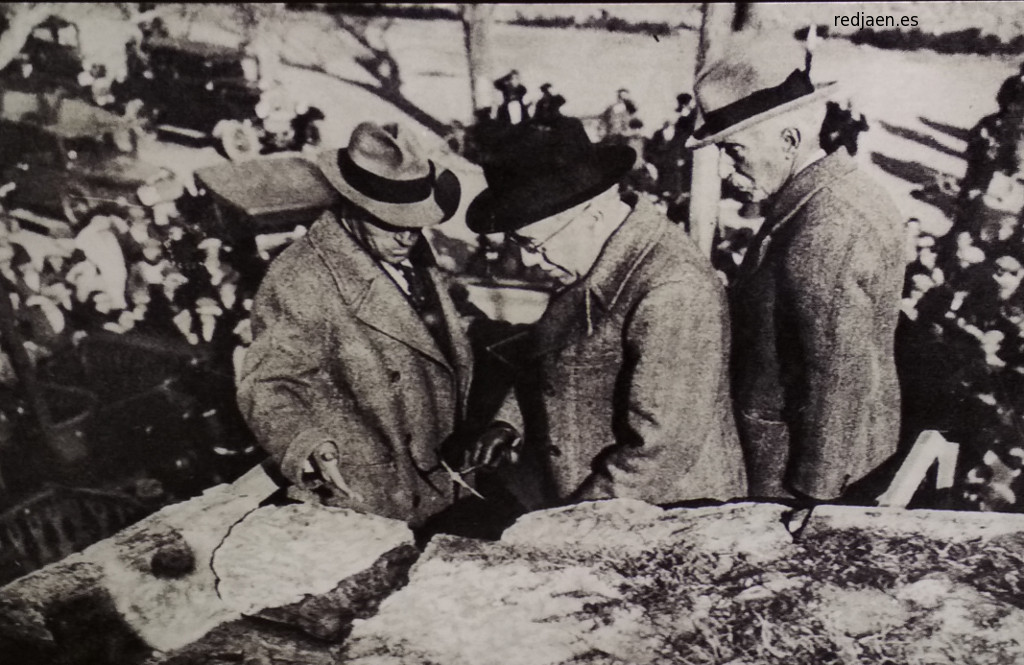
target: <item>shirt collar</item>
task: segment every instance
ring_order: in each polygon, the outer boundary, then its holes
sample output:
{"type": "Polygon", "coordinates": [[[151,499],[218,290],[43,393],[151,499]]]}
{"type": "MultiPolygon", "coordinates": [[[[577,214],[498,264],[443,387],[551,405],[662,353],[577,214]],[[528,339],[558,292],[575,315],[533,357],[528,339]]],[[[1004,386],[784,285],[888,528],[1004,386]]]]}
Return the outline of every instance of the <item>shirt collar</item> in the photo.
{"type": "Polygon", "coordinates": [[[827,154],[824,149],[818,148],[815,152],[808,156],[808,158],[801,163],[794,173],[794,176],[807,168],[816,162],[827,156],[827,154]]]}

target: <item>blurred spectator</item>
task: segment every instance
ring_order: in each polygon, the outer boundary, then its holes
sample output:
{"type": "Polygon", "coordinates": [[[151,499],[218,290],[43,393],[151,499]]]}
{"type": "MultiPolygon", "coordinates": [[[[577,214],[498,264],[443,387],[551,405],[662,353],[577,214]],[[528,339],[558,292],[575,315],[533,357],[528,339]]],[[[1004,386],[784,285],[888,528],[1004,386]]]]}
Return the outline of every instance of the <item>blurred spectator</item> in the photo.
{"type": "Polygon", "coordinates": [[[646,146],[645,159],[656,168],[657,177],[654,190],[657,195],[668,202],[676,202],[682,193],[689,191],[692,165],[692,152],[685,147],[686,140],[691,136],[696,118],[696,107],[691,94],[684,93],[677,96],[676,118],[665,122],[661,128],[656,131],[646,146]]]}
{"type": "Polygon", "coordinates": [[[601,117],[603,133],[603,141],[610,144],[627,145],[631,136],[635,133],[636,127],[630,124],[636,117],[637,108],[630,96],[628,89],[620,88],[617,92],[617,99],[604,112],[601,117]]]}
{"type": "Polygon", "coordinates": [[[544,83],[540,88],[542,97],[536,102],[535,108],[534,119],[536,122],[548,124],[562,117],[561,108],[566,102],[565,98],[561,95],[553,91],[553,87],[551,83],[544,83]]]}
{"type": "Polygon", "coordinates": [[[696,103],[691,93],[680,93],[677,97],[677,106],[675,111],[677,115],[675,126],[677,134],[684,137],[683,141],[691,136],[695,127],[697,116],[696,103]]]}
{"type": "Polygon", "coordinates": [[[861,112],[855,120],[851,101],[847,100],[845,108],[833,101],[828,102],[826,106],[826,114],[819,137],[822,148],[830,154],[840,147],[845,147],[850,155],[856,155],[858,151],[858,140],[859,134],[870,129],[865,117],[861,112]]]}
{"type": "Polygon", "coordinates": [[[981,119],[969,132],[966,152],[967,170],[961,183],[960,202],[977,198],[987,192],[995,174],[1000,172],[1011,177],[1020,173],[1024,164],[1024,82],[1021,74],[1005,80],[997,95],[998,111],[981,119]]]}
{"type": "Polygon", "coordinates": [[[127,277],[127,266],[120,242],[115,234],[118,225],[127,232],[127,225],[123,220],[107,215],[95,215],[75,237],[75,245],[97,269],[113,307],[123,309],[127,307],[125,296],[127,277]]]}
{"type": "Polygon", "coordinates": [[[999,89],[996,96],[997,105],[1002,110],[1019,120],[1024,112],[1024,62],[1021,62],[1018,73],[1011,76],[1004,80],[999,89]]]}
{"type": "Polygon", "coordinates": [[[529,119],[528,106],[524,101],[527,90],[521,83],[518,71],[514,69],[494,82],[494,86],[501,93],[503,100],[495,115],[496,121],[501,125],[507,126],[519,124],[529,119]]]}

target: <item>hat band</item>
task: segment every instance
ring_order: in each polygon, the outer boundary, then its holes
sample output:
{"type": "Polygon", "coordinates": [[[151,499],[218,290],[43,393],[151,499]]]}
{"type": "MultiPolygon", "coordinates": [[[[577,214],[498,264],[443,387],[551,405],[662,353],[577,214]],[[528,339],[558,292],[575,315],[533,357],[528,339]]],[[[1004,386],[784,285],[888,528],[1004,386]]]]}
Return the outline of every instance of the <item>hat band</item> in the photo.
{"type": "Polygon", "coordinates": [[[339,150],[337,160],[340,172],[346,182],[362,194],[380,202],[399,204],[415,203],[425,200],[431,196],[435,179],[435,168],[433,162],[428,160],[430,170],[427,176],[411,180],[394,180],[379,176],[365,169],[354,162],[346,150],[339,150]]]}
{"type": "Polygon", "coordinates": [[[809,71],[796,69],[778,86],[759,90],[747,96],[706,114],[704,125],[694,133],[694,139],[702,139],[718,133],[750,118],[814,92],[814,87],[810,80],[809,71]]]}

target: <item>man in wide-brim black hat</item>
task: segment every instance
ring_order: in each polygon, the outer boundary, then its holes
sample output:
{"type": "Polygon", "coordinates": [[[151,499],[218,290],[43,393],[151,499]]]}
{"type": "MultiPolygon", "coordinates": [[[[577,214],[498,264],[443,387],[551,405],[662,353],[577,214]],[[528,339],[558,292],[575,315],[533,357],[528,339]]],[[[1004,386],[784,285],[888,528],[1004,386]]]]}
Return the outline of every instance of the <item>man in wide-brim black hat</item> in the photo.
{"type": "Polygon", "coordinates": [[[458,177],[430,160],[406,128],[363,123],[355,128],[347,148],[323,152],[318,160],[321,172],[342,197],[311,226],[309,233],[285,250],[272,264],[257,293],[252,312],[252,341],[238,378],[238,401],[251,429],[293,487],[293,495],[408,521],[414,527],[451,506],[457,494],[452,478],[441,464],[441,446],[463,425],[472,373],[471,350],[442,274],[436,270],[422,230],[450,219],[460,202],[458,177]]]}
{"type": "MultiPolygon", "coordinates": [[[[524,264],[539,266],[561,285],[525,345],[511,341],[490,348],[520,370],[519,413],[507,417],[525,436],[519,463],[499,468],[497,475],[528,509],[588,500],[624,496],[661,504],[703,499],[728,499],[745,493],[744,469],[729,396],[727,367],[729,336],[723,286],[691,240],[644,198],[631,208],[618,195],[618,183],[636,160],[632,148],[593,145],[578,120],[565,118],[550,125],[528,124],[509,135],[484,170],[488,186],[469,206],[466,222],[475,233],[502,233],[520,248],[524,264]]],[[[478,458],[499,458],[484,449],[478,458]]]]}
{"type": "Polygon", "coordinates": [[[733,340],[734,392],[753,496],[873,502],[872,477],[895,452],[900,434],[900,395],[894,356],[894,337],[900,309],[904,272],[902,219],[887,193],[860,170],[844,147],[827,155],[818,142],[828,99],[836,93],[835,83],[813,83],[803,49],[791,39],[747,41],[727,51],[696,77],[695,94],[704,118],[688,145],[718,145],[723,161],[719,172],[750,202],[764,201],[765,219],[730,287],[733,340]]]}

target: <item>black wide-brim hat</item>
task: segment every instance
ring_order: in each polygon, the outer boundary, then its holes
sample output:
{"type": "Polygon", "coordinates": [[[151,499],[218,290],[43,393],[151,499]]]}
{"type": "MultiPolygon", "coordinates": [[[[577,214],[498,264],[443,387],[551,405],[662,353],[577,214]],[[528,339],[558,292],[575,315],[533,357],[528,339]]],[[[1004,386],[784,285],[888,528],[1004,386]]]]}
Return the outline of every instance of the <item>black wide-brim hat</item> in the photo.
{"type": "Polygon", "coordinates": [[[626,146],[593,145],[579,119],[565,117],[549,123],[529,123],[518,125],[489,137],[485,142],[484,173],[488,187],[471,202],[466,212],[466,224],[473,232],[483,234],[510,232],[564,211],[593,198],[615,184],[631,169],[636,159],[636,151],[626,146]]]}

